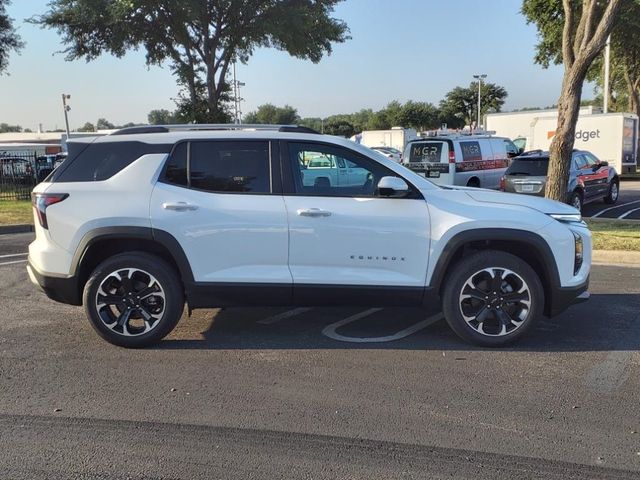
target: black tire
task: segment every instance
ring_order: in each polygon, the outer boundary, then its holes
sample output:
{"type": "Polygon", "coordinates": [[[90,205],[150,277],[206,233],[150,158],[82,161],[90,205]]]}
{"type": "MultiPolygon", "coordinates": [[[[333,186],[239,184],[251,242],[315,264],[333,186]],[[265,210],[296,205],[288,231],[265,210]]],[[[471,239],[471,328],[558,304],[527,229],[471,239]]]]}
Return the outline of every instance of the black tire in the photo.
{"type": "Polygon", "coordinates": [[[540,279],[531,266],[518,257],[505,252],[493,250],[485,250],[471,255],[454,265],[446,277],[442,294],[442,305],[445,318],[452,329],[460,338],[469,343],[486,347],[500,347],[513,343],[529,331],[543,312],[544,304],[544,292],[540,279]],[[498,275],[491,276],[485,269],[496,269],[500,276],[500,287],[491,292],[497,286],[490,281],[498,275]],[[472,318],[475,309],[483,315],[483,321],[465,320],[465,310],[467,318],[472,318]],[[471,297],[468,293],[476,294],[481,291],[484,298],[471,297]],[[471,291],[468,281],[477,287],[471,291]],[[514,299],[515,294],[524,297],[519,300],[514,299]],[[511,316],[516,316],[521,322],[515,322],[511,316]],[[513,297],[503,302],[509,295],[513,297]],[[509,323],[500,319],[510,319],[509,323]],[[527,300],[530,304],[525,307],[527,300]]]}
{"type": "Polygon", "coordinates": [[[575,208],[580,207],[578,210],[581,212],[582,210],[583,202],[583,198],[581,193],[577,191],[574,191],[570,194],[568,204],[575,207],[575,208]]]}
{"type": "Polygon", "coordinates": [[[84,288],[83,301],[85,312],[93,327],[102,338],[115,345],[131,348],[146,347],[157,343],[172,331],[182,316],[184,305],[183,287],[175,270],[159,257],[143,252],[129,252],[110,257],[98,265],[91,275],[84,288]],[[104,293],[99,294],[101,286],[104,293]],[[123,321],[122,327],[119,320],[123,321]]]}
{"type": "Polygon", "coordinates": [[[615,204],[619,197],[619,183],[617,180],[613,180],[609,186],[608,192],[606,197],[604,197],[604,202],[607,204],[615,204]]]}
{"type": "Polygon", "coordinates": [[[474,177],[475,178],[472,178],[468,181],[466,186],[468,187],[479,188],[480,186],[480,181],[479,179],[474,177]]]}

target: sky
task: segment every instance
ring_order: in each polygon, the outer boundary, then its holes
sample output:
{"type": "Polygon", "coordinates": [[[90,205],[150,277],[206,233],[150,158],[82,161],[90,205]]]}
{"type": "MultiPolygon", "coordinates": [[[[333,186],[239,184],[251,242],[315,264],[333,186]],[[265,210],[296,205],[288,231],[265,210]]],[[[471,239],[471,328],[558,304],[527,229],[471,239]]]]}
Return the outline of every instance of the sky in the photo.
{"type": "MultiPolygon", "coordinates": [[[[509,93],[504,110],[526,107],[545,107],[556,103],[560,91],[562,67],[552,67],[546,70],[532,62],[537,38],[535,26],[527,24],[520,12],[521,0],[346,0],[336,7],[334,16],[348,23],[352,40],[334,46],[333,52],[318,64],[292,58],[285,53],[272,49],[258,49],[246,65],[238,65],[236,77],[247,85],[242,89],[242,111],[246,113],[265,103],[294,106],[301,117],[349,113],[365,108],[380,109],[393,100],[439,102],[454,86],[470,84],[473,74],[485,73],[488,81],[504,86],[509,93]]],[[[45,129],[64,128],[61,93],[71,94],[70,127],[74,129],[103,117],[116,124],[145,123],[149,110],[161,108],[173,110],[178,88],[168,67],[146,67],[143,51],[132,52],[120,59],[105,54],[89,64],[82,60],[68,62],[60,52],[64,47],[57,33],[25,23],[24,19],[46,12],[48,0],[14,0],[7,9],[26,45],[20,55],[12,54],[7,75],[0,76],[0,123],[16,124],[36,130],[40,123],[45,129]]],[[[584,95],[590,98],[593,89],[585,87],[584,95]]]]}

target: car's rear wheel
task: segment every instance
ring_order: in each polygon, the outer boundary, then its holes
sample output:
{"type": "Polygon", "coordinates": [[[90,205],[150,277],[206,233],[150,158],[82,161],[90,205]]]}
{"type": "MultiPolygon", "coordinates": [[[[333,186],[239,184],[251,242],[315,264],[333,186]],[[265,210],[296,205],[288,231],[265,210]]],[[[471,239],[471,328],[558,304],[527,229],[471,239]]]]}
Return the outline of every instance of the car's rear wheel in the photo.
{"type": "Polygon", "coordinates": [[[543,311],[544,303],[544,291],[538,276],[528,263],[513,255],[502,251],[487,250],[476,253],[456,264],[446,278],[443,293],[443,311],[448,324],[460,338],[472,344],[490,347],[504,346],[517,340],[529,330],[543,311]]]}
{"type": "Polygon", "coordinates": [[[610,184],[607,196],[605,197],[604,198],[604,202],[608,204],[614,204],[617,202],[619,195],[619,185],[617,181],[612,181],[610,184]]]}
{"type": "Polygon", "coordinates": [[[467,187],[479,188],[480,186],[480,180],[477,178],[476,177],[469,179],[469,181],[467,183],[467,187]]]}
{"type": "Polygon", "coordinates": [[[183,288],[174,269],[158,257],[142,252],[132,252],[113,256],[102,262],[94,271],[85,286],[83,300],[85,311],[93,327],[102,338],[115,345],[134,348],[148,346],[158,342],[172,331],[182,315],[184,304],[183,288]]]}
{"type": "Polygon", "coordinates": [[[569,202],[568,203],[579,211],[582,211],[583,201],[582,195],[577,191],[573,191],[575,192],[572,192],[569,198],[569,202]]]}

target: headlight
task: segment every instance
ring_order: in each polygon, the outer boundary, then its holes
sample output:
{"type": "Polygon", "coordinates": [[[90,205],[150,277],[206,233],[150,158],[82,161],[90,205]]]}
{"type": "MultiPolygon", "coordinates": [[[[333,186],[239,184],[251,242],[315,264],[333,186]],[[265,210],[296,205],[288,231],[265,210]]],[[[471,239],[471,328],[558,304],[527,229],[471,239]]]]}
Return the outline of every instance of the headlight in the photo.
{"type": "Polygon", "coordinates": [[[574,237],[575,245],[574,269],[574,276],[578,274],[583,262],[583,249],[584,251],[582,236],[574,231],[572,231],[574,237]]]}
{"type": "Polygon", "coordinates": [[[561,222],[570,223],[578,223],[582,221],[582,219],[581,214],[577,213],[579,214],[550,214],[551,217],[561,222]]]}

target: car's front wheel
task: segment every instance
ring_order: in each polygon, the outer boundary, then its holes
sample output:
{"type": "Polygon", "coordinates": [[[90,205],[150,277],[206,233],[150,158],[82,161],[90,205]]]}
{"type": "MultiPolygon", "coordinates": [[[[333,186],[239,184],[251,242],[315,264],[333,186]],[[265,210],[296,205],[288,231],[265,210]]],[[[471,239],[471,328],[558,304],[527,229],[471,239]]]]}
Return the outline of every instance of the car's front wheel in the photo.
{"type": "Polygon", "coordinates": [[[158,342],[173,330],[183,313],[184,303],[183,288],[174,269],[159,257],[142,252],[130,252],[116,255],[107,259],[98,265],[85,285],[83,300],[85,311],[93,327],[102,338],[115,345],[134,348],[148,346],[158,342]]]}
{"type": "Polygon", "coordinates": [[[481,346],[498,347],[514,342],[529,330],[543,311],[544,301],[544,291],[538,276],[528,263],[513,255],[502,251],[487,250],[476,253],[457,263],[447,276],[442,298],[444,315],[448,323],[457,335],[467,342],[481,346]]]}
{"type": "Polygon", "coordinates": [[[582,195],[577,191],[573,191],[575,192],[572,192],[569,198],[569,202],[568,203],[579,211],[582,211],[583,201],[582,195]]]}

